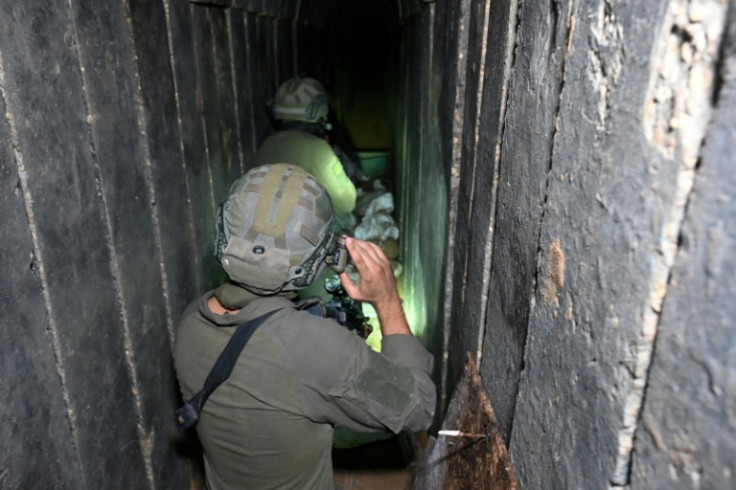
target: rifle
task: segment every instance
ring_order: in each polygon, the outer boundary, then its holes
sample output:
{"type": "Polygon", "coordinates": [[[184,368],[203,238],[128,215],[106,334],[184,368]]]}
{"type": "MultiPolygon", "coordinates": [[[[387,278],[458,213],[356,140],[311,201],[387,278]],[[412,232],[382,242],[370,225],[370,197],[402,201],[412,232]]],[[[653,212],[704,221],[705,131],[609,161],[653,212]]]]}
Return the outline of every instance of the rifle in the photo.
{"type": "Polygon", "coordinates": [[[325,281],[325,290],[332,295],[331,299],[324,304],[326,317],[332,318],[349,330],[355,332],[361,337],[365,339],[371,334],[372,328],[368,322],[369,319],[363,314],[360,302],[349,297],[345,291],[338,276],[333,276],[325,281]]]}

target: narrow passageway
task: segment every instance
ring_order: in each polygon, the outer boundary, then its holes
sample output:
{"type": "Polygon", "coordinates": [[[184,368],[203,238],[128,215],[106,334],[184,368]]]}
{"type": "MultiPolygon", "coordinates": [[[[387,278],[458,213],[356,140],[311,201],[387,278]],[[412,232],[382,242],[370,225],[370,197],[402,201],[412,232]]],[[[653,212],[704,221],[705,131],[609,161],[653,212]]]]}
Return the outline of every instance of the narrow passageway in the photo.
{"type": "MultiPolygon", "coordinates": [[[[362,166],[363,176],[353,181],[358,191],[357,207],[352,214],[354,224],[346,233],[378,244],[390,258],[405,303],[413,306],[414,332],[426,334],[426,326],[418,323],[428,315],[418,309],[427,301],[411,298],[414,288],[404,286],[403,233],[411,233],[414,228],[402,224],[396,204],[413,192],[402,189],[417,184],[415,179],[401,180],[404,156],[394,150],[406,144],[408,136],[395,115],[402,111],[398,104],[408,95],[402,86],[404,76],[399,71],[401,33],[399,3],[387,0],[366,2],[337,0],[330,2],[300,2],[298,23],[320,25],[321,43],[298,45],[276,43],[270,47],[277,55],[274,59],[260,59],[262,72],[277,74],[262,88],[266,93],[292,75],[314,77],[324,85],[330,98],[329,143],[337,146],[362,166]],[[387,221],[374,219],[376,215],[366,213],[366,209],[379,209],[380,217],[389,218],[396,233],[387,229],[387,221]],[[285,68],[272,63],[285,61],[294,65],[285,68]]],[[[333,457],[336,481],[344,489],[409,489],[416,470],[427,434],[360,434],[337,427],[333,457]]],[[[218,36],[216,29],[224,27],[222,22],[212,22],[219,14],[219,10],[195,8],[198,14],[207,17],[213,38],[218,36]]],[[[267,135],[271,127],[269,118],[254,121],[254,133],[267,135]]],[[[380,350],[380,330],[376,323],[367,343],[376,350],[380,350]]],[[[253,57],[252,45],[245,45],[247,52],[233,52],[232,57],[253,57]]],[[[309,287],[309,295],[324,295],[322,283],[309,287]]],[[[246,94],[257,104],[264,103],[253,94],[246,94]]]]}
{"type": "MultiPolygon", "coordinates": [[[[396,97],[390,98],[391,94],[396,94],[399,29],[396,13],[384,10],[388,5],[374,2],[346,2],[338,8],[332,9],[328,22],[332,27],[327,48],[323,54],[332,68],[336,115],[339,123],[335,132],[337,143],[351,150],[372,151],[389,150],[397,135],[390,134],[389,116],[393,111],[389,106],[390,102],[396,103],[396,97]]],[[[394,173],[396,169],[391,169],[387,175],[394,173]]]]}
{"type": "MultiPolygon", "coordinates": [[[[327,13],[326,25],[331,26],[327,47],[322,54],[331,68],[332,78],[327,85],[334,87],[334,109],[337,124],[331,136],[333,142],[350,153],[363,157],[363,169],[371,177],[358,184],[358,209],[364,208],[367,200],[381,188],[391,193],[393,204],[397,201],[396,197],[407,194],[397,187],[396,176],[401,174],[402,162],[392,150],[400,139],[396,126],[390,122],[391,114],[396,113],[399,93],[399,42],[401,38],[398,13],[394,2],[379,2],[344,1],[319,6],[327,13]],[[375,155],[385,155],[384,160],[376,160],[375,155]]],[[[333,460],[336,481],[344,490],[401,489],[410,488],[421,454],[420,440],[426,443],[426,435],[402,434],[388,438],[355,434],[346,441],[344,435],[337,431],[333,460]]],[[[402,236],[398,236],[396,251],[393,244],[387,247],[384,240],[374,239],[397,265],[393,268],[401,285],[403,269],[398,252],[401,247],[402,236]]],[[[375,339],[369,339],[369,344],[375,347],[381,345],[375,339]]],[[[405,231],[411,229],[398,222],[398,228],[405,231]]],[[[392,209],[390,213],[395,220],[399,214],[392,209]]],[[[402,287],[402,295],[407,294],[407,289],[402,287]]],[[[408,304],[410,299],[403,297],[408,304]]]]}
{"type": "MultiPolygon", "coordinates": [[[[316,66],[326,66],[322,80],[330,95],[332,130],[328,133],[330,143],[339,147],[360,164],[364,173],[363,178],[354,180],[358,193],[357,205],[353,215],[356,224],[346,233],[378,244],[392,261],[397,280],[402,284],[404,270],[400,255],[402,238],[397,230],[409,231],[398,219],[397,197],[406,194],[397,185],[397,176],[401,174],[402,161],[393,150],[401,139],[397,126],[391,123],[390,116],[399,110],[396,106],[400,95],[398,66],[400,33],[399,16],[396,3],[387,1],[335,1],[318,3],[303,2],[299,11],[303,19],[323,17],[326,29],[324,48],[299,53],[316,66]],[[395,235],[387,231],[387,221],[374,221],[375,215],[364,215],[366,208],[375,208],[378,201],[382,216],[391,218],[392,226],[398,227],[395,235]],[[392,238],[381,238],[389,234],[392,238]]],[[[359,489],[409,489],[421,455],[420,439],[426,442],[426,434],[360,434],[337,427],[333,452],[335,480],[344,490],[359,489]]],[[[375,323],[373,332],[367,341],[372,348],[380,350],[380,330],[375,323]]],[[[407,294],[407,288],[401,287],[402,296],[407,294]]],[[[299,75],[317,76],[306,71],[299,75]]],[[[411,298],[403,297],[407,303],[412,303],[411,298]]]]}
{"type": "Polygon", "coordinates": [[[421,456],[421,445],[427,441],[403,433],[401,436],[374,442],[370,442],[351,449],[333,449],[333,459],[335,482],[344,490],[380,490],[385,489],[408,490],[415,476],[421,456]]]}
{"type": "Polygon", "coordinates": [[[344,489],[406,488],[415,470],[423,489],[501,486],[516,474],[523,488],[733,488],[736,471],[736,356],[733,351],[736,279],[734,174],[736,93],[736,0],[658,0],[635,2],[600,0],[81,0],[0,0],[0,201],[2,245],[0,255],[0,383],[0,488],[117,488],[180,489],[201,483],[197,451],[175,427],[173,415],[182,402],[173,359],[178,327],[187,306],[224,281],[223,269],[214,257],[218,207],[233,182],[254,166],[255,151],[274,130],[269,104],[282,80],[305,74],[322,81],[332,97],[332,141],[366,166],[365,193],[389,191],[399,239],[380,242],[393,255],[403,307],[413,334],[433,356],[437,400],[434,423],[426,434],[355,441],[350,434],[335,449],[336,476],[344,489]],[[440,436],[439,430],[480,435],[482,444],[466,444],[440,436]],[[416,442],[430,457],[416,470],[416,442]]]}

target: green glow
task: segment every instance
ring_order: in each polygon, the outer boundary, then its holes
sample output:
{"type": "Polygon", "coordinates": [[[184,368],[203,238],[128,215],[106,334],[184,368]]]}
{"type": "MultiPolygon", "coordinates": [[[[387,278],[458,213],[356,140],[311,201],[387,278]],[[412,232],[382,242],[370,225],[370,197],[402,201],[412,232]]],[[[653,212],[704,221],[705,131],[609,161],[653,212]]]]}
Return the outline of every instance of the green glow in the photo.
{"type": "MultiPolygon", "coordinates": [[[[409,281],[406,274],[402,274],[397,280],[397,284],[408,324],[413,334],[424,341],[426,329],[426,303],[423,276],[423,270],[421,266],[421,260],[417,260],[414,268],[413,281],[409,281]]],[[[369,303],[362,303],[362,311],[365,316],[369,318],[368,322],[372,328],[372,332],[366,340],[366,342],[375,352],[380,352],[382,335],[380,329],[380,325],[374,308],[369,303]]]]}
{"type": "Polygon", "coordinates": [[[381,352],[381,342],[382,336],[379,323],[377,317],[372,317],[368,323],[372,326],[372,331],[366,340],[366,342],[370,348],[377,352],[381,352]]]}
{"type": "Polygon", "coordinates": [[[410,275],[404,285],[403,305],[408,322],[413,334],[422,340],[425,340],[425,334],[427,326],[426,309],[426,296],[424,287],[423,270],[421,262],[412,269],[413,274],[410,275]]]}

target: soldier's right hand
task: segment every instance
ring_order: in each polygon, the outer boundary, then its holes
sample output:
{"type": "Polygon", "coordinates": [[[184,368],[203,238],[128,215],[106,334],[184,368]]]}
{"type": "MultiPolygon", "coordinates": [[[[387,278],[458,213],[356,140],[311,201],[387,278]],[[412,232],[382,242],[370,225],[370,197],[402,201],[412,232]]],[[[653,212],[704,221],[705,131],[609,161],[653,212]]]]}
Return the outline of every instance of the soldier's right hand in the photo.
{"type": "Polygon", "coordinates": [[[396,334],[411,334],[407,324],[396,285],[396,281],[389,261],[378,245],[346,236],[346,246],[361,278],[357,286],[346,273],[340,274],[340,279],[347,294],[354,300],[367,302],[374,306],[378,314],[383,335],[396,334]]]}
{"type": "Polygon", "coordinates": [[[389,261],[379,246],[374,243],[360,240],[350,237],[346,237],[346,246],[360,276],[359,284],[355,284],[346,273],[340,275],[343,286],[350,297],[356,300],[377,304],[391,299],[394,295],[398,297],[395,278],[389,261]]]}

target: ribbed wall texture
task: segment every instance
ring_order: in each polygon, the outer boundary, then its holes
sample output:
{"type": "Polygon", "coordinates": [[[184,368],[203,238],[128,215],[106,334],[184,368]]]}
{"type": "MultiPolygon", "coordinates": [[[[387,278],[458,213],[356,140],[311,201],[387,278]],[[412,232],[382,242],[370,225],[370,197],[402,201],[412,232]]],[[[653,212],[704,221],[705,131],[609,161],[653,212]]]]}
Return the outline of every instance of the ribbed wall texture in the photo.
{"type": "Polygon", "coordinates": [[[474,357],[524,488],[732,488],[736,477],[736,378],[734,277],[735,259],[733,171],[736,11],[733,0],[658,0],[649,2],[474,0],[451,1],[225,0],[191,3],[180,0],[70,0],[52,8],[48,2],[0,0],[0,209],[2,216],[0,315],[0,416],[0,488],[186,488],[189,478],[188,445],[174,429],[171,416],[179,400],[170,356],[176,325],[185,306],[224,277],[211,255],[216,208],[232,181],[252,166],[254,150],[272,131],[267,104],[281,80],[298,73],[320,78],[340,99],[349,97],[356,66],[345,63],[343,35],[375,29],[385,35],[375,47],[386,51],[383,78],[404,273],[401,281],[413,327],[436,356],[440,424],[468,351],[474,357]],[[362,17],[383,25],[357,25],[362,17]]]}

